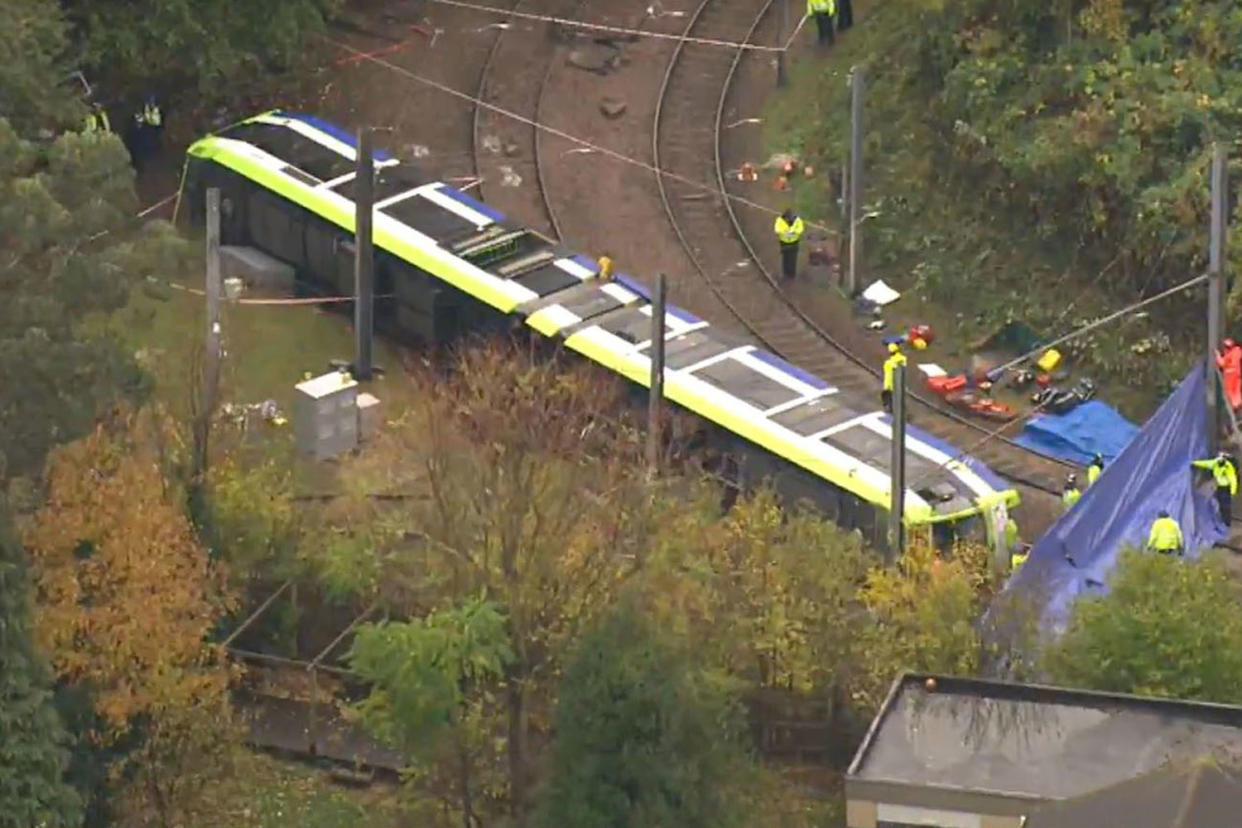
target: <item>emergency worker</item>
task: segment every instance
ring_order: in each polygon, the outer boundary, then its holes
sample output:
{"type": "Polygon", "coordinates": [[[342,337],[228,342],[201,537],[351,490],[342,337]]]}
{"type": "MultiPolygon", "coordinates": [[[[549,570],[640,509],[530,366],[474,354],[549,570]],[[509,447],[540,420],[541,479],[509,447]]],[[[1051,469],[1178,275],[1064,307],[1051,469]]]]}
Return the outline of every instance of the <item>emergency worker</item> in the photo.
{"type": "Polygon", "coordinates": [[[1065,511],[1069,511],[1080,499],[1082,493],[1077,484],[1077,478],[1075,474],[1069,474],[1066,478],[1061,498],[1065,511]]]}
{"type": "Polygon", "coordinates": [[[833,19],[836,13],[836,5],[835,0],[807,0],[807,16],[812,17],[816,23],[818,35],[818,42],[820,46],[834,42],[833,19]]]}
{"type": "Polygon", "coordinates": [[[799,243],[805,229],[804,221],[797,215],[793,209],[788,208],[775,220],[774,231],[780,245],[782,275],[788,280],[796,277],[799,243]]]}
{"type": "Polygon", "coordinates": [[[1192,466],[1211,472],[1216,485],[1215,495],[1219,508],[1221,520],[1228,526],[1231,522],[1231,508],[1232,496],[1236,494],[1238,485],[1236,469],[1232,460],[1226,452],[1222,451],[1213,459],[1205,459],[1192,462],[1192,466]]]}
{"type": "Polygon", "coordinates": [[[1151,527],[1147,545],[1150,550],[1165,554],[1182,554],[1184,550],[1184,540],[1179,524],[1171,517],[1167,511],[1161,510],[1151,527]]]}
{"type": "Polygon", "coordinates": [[[894,342],[888,345],[889,357],[883,362],[883,383],[881,397],[882,405],[885,411],[891,414],[893,410],[894,373],[897,365],[906,366],[907,360],[898,343],[894,342]]]}

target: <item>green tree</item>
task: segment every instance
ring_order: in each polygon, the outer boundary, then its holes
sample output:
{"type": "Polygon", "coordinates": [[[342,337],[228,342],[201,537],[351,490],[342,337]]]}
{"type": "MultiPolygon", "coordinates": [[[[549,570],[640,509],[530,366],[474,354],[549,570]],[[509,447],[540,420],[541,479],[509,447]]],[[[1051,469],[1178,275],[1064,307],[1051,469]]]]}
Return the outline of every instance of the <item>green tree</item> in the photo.
{"type": "Polygon", "coordinates": [[[286,65],[303,45],[302,35],[321,26],[328,15],[340,5],[340,0],[284,0],[275,4],[249,0],[62,0],[62,5],[80,43],[84,64],[119,84],[196,82],[202,92],[218,92],[222,82],[286,65]]]}
{"type": "Polygon", "coordinates": [[[1222,561],[1214,556],[1192,562],[1130,549],[1123,554],[1110,579],[1107,595],[1080,598],[1074,605],[1064,635],[1044,653],[1043,665],[1050,678],[1058,683],[1106,691],[1230,703],[1242,703],[1242,603],[1222,561]]]}
{"type": "MultiPolygon", "coordinates": [[[[503,749],[510,809],[518,820],[525,811],[534,765],[529,744],[550,713],[549,698],[562,657],[585,625],[612,600],[621,584],[640,570],[667,516],[685,507],[681,496],[653,496],[643,471],[641,439],[613,417],[620,404],[620,388],[589,366],[535,358],[515,348],[498,346],[464,349],[451,378],[422,376],[423,405],[391,430],[373,451],[389,460],[382,487],[351,486],[352,468],[344,474],[347,491],[399,490],[411,496],[393,504],[357,497],[350,512],[340,511],[319,536],[334,538],[332,549],[319,550],[318,570],[354,584],[364,574],[363,593],[405,615],[424,613],[430,595],[456,605],[482,593],[505,609],[511,658],[500,688],[504,736],[496,741],[503,749]],[[322,559],[325,551],[340,554],[349,565],[322,559]]],[[[347,508],[345,497],[331,508],[347,508]]]]}
{"type": "Polygon", "coordinates": [[[866,710],[877,710],[896,675],[905,670],[969,676],[978,672],[984,651],[977,623],[985,605],[990,568],[987,548],[960,545],[951,559],[942,559],[930,542],[912,541],[895,567],[873,566],[858,596],[868,615],[858,634],[854,698],[866,710]]]}
{"type": "Polygon", "coordinates": [[[56,130],[68,126],[77,126],[86,108],[67,83],[70,68],[63,59],[68,51],[65,23],[56,0],[0,0],[0,30],[4,35],[0,40],[0,112],[10,119],[14,129],[24,136],[33,136],[41,128],[56,130]]]}
{"type": "Polygon", "coordinates": [[[79,795],[64,779],[69,763],[68,737],[52,703],[51,676],[34,647],[28,601],[29,587],[23,555],[0,512],[0,746],[0,826],[7,828],[72,828],[81,824],[82,810],[79,795]]]}
{"type": "Polygon", "coordinates": [[[509,647],[504,615],[496,605],[477,598],[455,608],[437,612],[410,622],[388,622],[360,626],[349,657],[352,669],[372,684],[371,695],[356,708],[365,726],[383,740],[402,749],[416,764],[447,758],[454,771],[451,783],[463,828],[479,825],[476,803],[480,795],[480,782],[474,778],[474,753],[480,750],[479,708],[487,703],[513,656],[509,647]]]}
{"type": "Polygon", "coordinates": [[[700,652],[691,641],[656,625],[633,606],[623,603],[584,636],[568,665],[560,689],[549,777],[535,820],[537,826],[591,828],[679,828],[686,825],[749,826],[755,823],[746,805],[753,769],[743,747],[743,716],[737,697],[739,683],[704,663],[700,652]]]}
{"type": "Polygon", "coordinates": [[[12,390],[0,412],[0,478],[38,473],[49,448],[87,433],[101,409],[119,396],[144,391],[145,378],[116,340],[94,331],[93,320],[124,305],[136,280],[184,263],[185,245],[167,224],[153,224],[140,233],[137,223],[132,171],[125,148],[114,136],[65,133],[46,146],[19,139],[10,124],[0,117],[0,271],[0,372],[12,390]]]}

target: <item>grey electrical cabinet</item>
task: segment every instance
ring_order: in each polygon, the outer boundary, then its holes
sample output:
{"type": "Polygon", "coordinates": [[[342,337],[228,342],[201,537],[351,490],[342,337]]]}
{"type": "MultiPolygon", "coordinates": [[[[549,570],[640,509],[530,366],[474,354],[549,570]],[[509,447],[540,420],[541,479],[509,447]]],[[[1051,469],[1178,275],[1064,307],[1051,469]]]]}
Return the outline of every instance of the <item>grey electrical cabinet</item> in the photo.
{"type": "Polygon", "coordinates": [[[295,386],[294,431],[299,452],[319,460],[329,459],[356,448],[359,442],[358,425],[358,383],[347,372],[334,372],[306,380],[295,386]]]}

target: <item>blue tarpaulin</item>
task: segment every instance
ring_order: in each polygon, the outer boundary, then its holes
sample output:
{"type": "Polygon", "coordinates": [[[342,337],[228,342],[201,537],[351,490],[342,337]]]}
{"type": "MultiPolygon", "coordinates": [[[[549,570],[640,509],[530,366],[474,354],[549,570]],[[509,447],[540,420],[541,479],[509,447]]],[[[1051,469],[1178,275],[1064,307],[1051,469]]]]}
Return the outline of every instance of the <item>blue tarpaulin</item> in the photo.
{"type": "Polygon", "coordinates": [[[1056,522],[1034,546],[1028,560],[1008,584],[1005,593],[1045,601],[1044,628],[1062,629],[1072,599],[1084,593],[1101,591],[1122,547],[1145,545],[1150,526],[1160,510],[1166,510],[1181,524],[1189,557],[1228,537],[1227,528],[1220,519],[1211,480],[1195,473],[1190,464],[1210,454],[1203,365],[1199,363],[1095,483],[1086,490],[1077,504],[1056,522]]]}
{"type": "Polygon", "coordinates": [[[1114,409],[1102,402],[1093,400],[1079,405],[1065,414],[1038,416],[1029,421],[1015,442],[1035,452],[1082,465],[1089,463],[1095,453],[1099,453],[1108,463],[1116,458],[1139,431],[1138,427],[1128,421],[1114,409]]]}

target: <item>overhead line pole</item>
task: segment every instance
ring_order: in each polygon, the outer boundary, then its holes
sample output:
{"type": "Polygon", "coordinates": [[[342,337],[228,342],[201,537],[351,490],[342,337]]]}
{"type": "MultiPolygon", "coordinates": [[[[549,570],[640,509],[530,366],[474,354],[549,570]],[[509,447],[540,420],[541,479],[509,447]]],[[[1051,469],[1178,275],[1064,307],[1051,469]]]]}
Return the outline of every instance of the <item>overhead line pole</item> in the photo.
{"type": "Polygon", "coordinates": [[[647,432],[647,460],[649,473],[653,478],[659,473],[660,461],[661,431],[660,427],[664,380],[665,354],[665,324],[666,278],[664,273],[657,273],[652,298],[651,342],[649,350],[651,359],[647,432]]]}
{"type": "Polygon", "coordinates": [[[863,103],[864,89],[863,66],[857,65],[852,67],[850,79],[851,95],[851,119],[850,170],[848,187],[849,207],[849,250],[847,292],[851,298],[858,293],[858,271],[861,266],[861,235],[859,225],[863,187],[862,159],[863,149],[863,103]]]}
{"type": "Polygon", "coordinates": [[[1222,389],[1215,366],[1215,357],[1221,342],[1224,325],[1224,297],[1225,293],[1224,260],[1228,184],[1227,179],[1227,159],[1225,146],[1217,142],[1213,148],[1211,175],[1211,216],[1210,221],[1208,314],[1207,327],[1208,331],[1206,401],[1208,412],[1208,425],[1213,449],[1219,448],[1220,423],[1219,416],[1222,404],[1222,389]]]}
{"type": "Polygon", "coordinates": [[[220,303],[222,286],[221,245],[221,196],[219,188],[211,187],[206,192],[206,270],[205,275],[206,323],[201,398],[202,409],[199,413],[199,421],[196,425],[199,432],[196,463],[197,483],[202,484],[207,473],[209,452],[208,447],[212,417],[215,406],[220,371],[221,349],[220,303]]]}
{"type": "Polygon", "coordinates": [[[786,65],[787,55],[786,34],[789,28],[788,16],[788,0],[778,0],[781,6],[780,24],[778,42],[782,47],[777,53],[777,87],[783,87],[787,85],[787,69],[786,65]]]}
{"type": "Polygon", "coordinates": [[[373,371],[374,297],[374,264],[373,245],[374,169],[372,145],[372,129],[364,127],[357,132],[357,158],[355,200],[355,354],[352,373],[360,381],[371,380],[373,371]]]}
{"type": "Polygon", "coordinates": [[[890,478],[889,544],[888,561],[890,565],[896,562],[904,552],[905,542],[903,521],[906,485],[905,464],[906,455],[905,446],[907,409],[906,402],[906,382],[905,365],[899,364],[893,368],[893,385],[890,478]]]}

